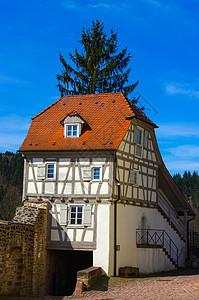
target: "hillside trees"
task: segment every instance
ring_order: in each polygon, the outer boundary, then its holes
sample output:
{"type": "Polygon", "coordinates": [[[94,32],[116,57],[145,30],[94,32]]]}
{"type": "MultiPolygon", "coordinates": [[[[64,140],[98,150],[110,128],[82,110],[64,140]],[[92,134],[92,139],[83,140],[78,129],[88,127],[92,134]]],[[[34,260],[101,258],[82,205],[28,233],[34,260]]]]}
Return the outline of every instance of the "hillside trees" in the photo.
{"type": "Polygon", "coordinates": [[[199,205],[199,176],[196,171],[195,173],[194,171],[192,175],[190,174],[192,173],[185,171],[182,177],[180,174],[175,174],[173,177],[178,186],[181,191],[185,196],[185,197],[190,203],[194,207],[198,207],[199,205]]]}
{"type": "Polygon", "coordinates": [[[23,159],[21,154],[15,154],[8,152],[4,154],[0,154],[0,219],[7,220],[11,220],[15,212],[16,207],[20,205],[22,198],[23,173],[23,159]]]}
{"type": "MultiPolygon", "coordinates": [[[[60,59],[63,69],[60,75],[57,75],[58,82],[58,86],[61,96],[66,95],[93,94],[98,93],[123,92],[126,96],[134,90],[138,83],[138,81],[133,84],[127,85],[131,69],[128,65],[131,57],[127,50],[127,46],[120,52],[118,52],[118,44],[117,33],[115,33],[111,30],[110,39],[104,29],[104,25],[98,21],[93,21],[92,28],[87,30],[83,29],[80,42],[79,42],[83,47],[83,52],[81,53],[76,49],[74,54],[69,53],[70,59],[72,63],[75,67],[74,68],[66,62],[61,53],[60,54],[60,59]]],[[[137,102],[136,98],[133,102],[137,102]]]]}

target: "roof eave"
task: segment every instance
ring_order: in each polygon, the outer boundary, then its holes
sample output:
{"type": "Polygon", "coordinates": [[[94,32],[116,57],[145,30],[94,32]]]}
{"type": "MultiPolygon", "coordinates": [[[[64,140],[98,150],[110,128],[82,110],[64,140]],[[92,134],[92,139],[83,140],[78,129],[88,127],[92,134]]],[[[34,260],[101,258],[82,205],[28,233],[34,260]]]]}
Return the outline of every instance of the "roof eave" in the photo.
{"type": "Polygon", "coordinates": [[[135,118],[140,120],[154,127],[155,128],[159,128],[159,126],[158,126],[154,123],[146,120],[141,117],[134,115],[136,116],[132,116],[126,117],[126,120],[130,120],[135,118]]]}
{"type": "Polygon", "coordinates": [[[80,152],[93,151],[115,151],[118,149],[116,148],[108,149],[108,148],[106,149],[57,149],[53,150],[47,149],[36,149],[38,150],[32,149],[33,150],[27,149],[17,150],[18,153],[33,152],[72,152],[76,151],[80,152]]]}

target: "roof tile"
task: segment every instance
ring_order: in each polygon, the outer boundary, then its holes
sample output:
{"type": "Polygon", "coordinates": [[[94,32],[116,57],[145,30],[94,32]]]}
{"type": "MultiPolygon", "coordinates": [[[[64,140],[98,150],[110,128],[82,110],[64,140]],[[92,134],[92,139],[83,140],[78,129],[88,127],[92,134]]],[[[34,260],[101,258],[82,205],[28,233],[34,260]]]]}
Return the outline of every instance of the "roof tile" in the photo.
{"type": "Polygon", "coordinates": [[[50,150],[72,150],[117,149],[123,138],[131,122],[130,118],[137,117],[150,124],[156,126],[153,122],[148,119],[145,114],[134,105],[121,93],[107,93],[105,94],[82,95],[74,96],[64,96],[54,103],[32,118],[32,122],[27,135],[19,151],[50,150]],[[79,114],[86,122],[83,128],[81,136],[77,138],[64,138],[64,130],[63,125],[59,123],[72,112],[79,114]]]}

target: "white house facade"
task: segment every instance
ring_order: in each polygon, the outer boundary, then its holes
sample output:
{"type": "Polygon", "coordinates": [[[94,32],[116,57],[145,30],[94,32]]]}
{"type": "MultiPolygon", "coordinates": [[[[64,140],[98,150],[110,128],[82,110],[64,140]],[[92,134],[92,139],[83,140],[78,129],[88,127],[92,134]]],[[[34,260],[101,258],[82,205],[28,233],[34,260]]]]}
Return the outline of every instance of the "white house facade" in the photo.
{"type": "Polygon", "coordinates": [[[154,128],[158,127],[151,121],[136,107],[120,93],[106,94],[71,96],[63,97],[32,119],[32,123],[26,138],[19,150],[24,156],[24,175],[23,200],[30,201],[47,201],[49,205],[47,236],[47,249],[56,255],[76,252],[91,255],[92,265],[101,267],[106,275],[119,275],[119,268],[127,266],[137,267],[141,273],[148,273],[174,269],[178,266],[184,266],[187,253],[187,223],[194,212],[181,194],[165,166],[158,148],[154,128]]]}

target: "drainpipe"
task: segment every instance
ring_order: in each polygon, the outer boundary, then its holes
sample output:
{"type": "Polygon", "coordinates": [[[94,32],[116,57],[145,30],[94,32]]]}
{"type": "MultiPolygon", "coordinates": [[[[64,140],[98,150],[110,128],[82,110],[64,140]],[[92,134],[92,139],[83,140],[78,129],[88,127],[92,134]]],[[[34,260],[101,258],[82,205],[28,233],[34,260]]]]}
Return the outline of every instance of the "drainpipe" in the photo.
{"type": "Polygon", "coordinates": [[[187,247],[188,249],[187,254],[187,258],[188,258],[190,253],[188,252],[190,252],[189,249],[189,222],[195,219],[195,215],[193,215],[193,217],[191,219],[187,220],[187,247]]]}
{"type": "Polygon", "coordinates": [[[117,202],[119,201],[120,197],[120,182],[117,180],[116,175],[116,166],[117,168],[116,161],[116,152],[115,150],[114,163],[114,180],[117,187],[117,198],[114,202],[114,276],[116,276],[117,264],[117,248],[116,250],[117,244],[117,202]]]}

